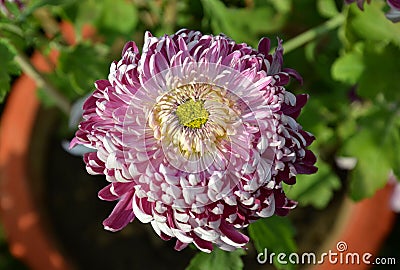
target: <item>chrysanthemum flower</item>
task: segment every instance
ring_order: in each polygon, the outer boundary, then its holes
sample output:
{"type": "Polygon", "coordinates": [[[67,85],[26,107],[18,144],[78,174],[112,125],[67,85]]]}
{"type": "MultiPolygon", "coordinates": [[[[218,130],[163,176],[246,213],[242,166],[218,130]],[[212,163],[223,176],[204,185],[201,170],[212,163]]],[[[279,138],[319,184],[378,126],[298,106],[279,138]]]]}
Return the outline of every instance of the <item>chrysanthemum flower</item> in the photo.
{"type": "Polygon", "coordinates": [[[395,23],[400,22],[400,0],[387,0],[387,4],[390,6],[390,10],[387,14],[386,12],[386,17],[390,20],[395,23]]]}
{"type": "Polygon", "coordinates": [[[297,174],[308,174],[316,172],[315,157],[311,151],[306,149],[315,138],[295,121],[307,100],[307,95],[294,95],[284,89],[290,77],[301,78],[293,69],[282,69],[283,58],[281,40],[274,54],[269,54],[270,42],[267,38],[260,39],[258,51],[245,44],[238,44],[224,35],[213,36],[183,29],[175,34],[157,38],[146,32],[142,54],[133,41],[127,43],[122,53],[122,59],[112,64],[108,80],[96,81],[96,90],[84,104],[84,118],[71,145],[81,144],[96,150],[83,156],[88,172],[92,174],[104,174],[110,184],[99,192],[99,198],[109,201],[119,200],[113,211],[103,224],[107,230],[119,231],[136,217],[143,223],[150,222],[156,233],[164,240],[177,239],[175,249],[180,250],[192,243],[205,252],[211,251],[214,244],[224,250],[233,250],[246,244],[249,238],[238,230],[261,218],[265,218],[275,214],[284,216],[297,204],[285,196],[282,183],[293,185],[297,174]]]}

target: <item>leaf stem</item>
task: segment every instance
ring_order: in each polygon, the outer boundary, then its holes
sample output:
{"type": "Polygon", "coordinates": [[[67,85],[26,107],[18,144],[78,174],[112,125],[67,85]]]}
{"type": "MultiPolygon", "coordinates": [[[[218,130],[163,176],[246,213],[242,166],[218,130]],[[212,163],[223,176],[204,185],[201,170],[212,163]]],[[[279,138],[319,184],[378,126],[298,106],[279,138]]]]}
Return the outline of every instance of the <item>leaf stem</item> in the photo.
{"type": "Polygon", "coordinates": [[[338,15],[327,21],[321,25],[320,25],[305,32],[283,43],[284,52],[285,54],[290,52],[295,49],[302,46],[308,42],[323,34],[328,32],[333,29],[334,29],[339,26],[344,22],[345,18],[346,17],[342,14],[338,14],[338,15]]]}
{"type": "Polygon", "coordinates": [[[15,25],[8,23],[0,23],[0,29],[6,31],[7,31],[16,35],[23,38],[24,37],[23,33],[19,27],[15,25]]]}
{"type": "Polygon", "coordinates": [[[46,94],[54,101],[56,106],[67,115],[69,114],[71,105],[67,98],[61,94],[57,88],[41,73],[34,67],[26,56],[22,52],[17,52],[15,57],[15,61],[19,64],[22,70],[36,82],[37,86],[42,87],[46,94]]]}

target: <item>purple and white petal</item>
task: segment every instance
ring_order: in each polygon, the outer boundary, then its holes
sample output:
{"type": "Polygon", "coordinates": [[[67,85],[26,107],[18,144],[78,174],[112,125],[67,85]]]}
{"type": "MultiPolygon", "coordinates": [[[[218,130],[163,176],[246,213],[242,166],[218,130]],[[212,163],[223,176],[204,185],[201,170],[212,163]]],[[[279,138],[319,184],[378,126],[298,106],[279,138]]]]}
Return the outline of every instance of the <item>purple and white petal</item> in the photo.
{"type": "Polygon", "coordinates": [[[285,88],[291,77],[301,81],[301,76],[293,69],[283,68],[283,50],[280,39],[276,51],[270,55],[270,41],[266,38],[261,39],[257,50],[243,43],[238,44],[224,35],[204,35],[197,31],[183,29],[172,35],[157,38],[147,31],[141,54],[134,42],[128,42],[123,49],[121,60],[111,63],[108,79],[95,82],[96,90],[84,103],[83,119],[71,144],[86,146],[96,151],[84,155],[87,171],[92,174],[104,174],[110,183],[98,193],[100,198],[109,201],[118,201],[113,213],[103,222],[106,228],[113,231],[120,230],[135,218],[144,223],[150,223],[156,233],[164,240],[176,238],[175,250],[181,250],[191,243],[204,252],[211,252],[214,246],[230,251],[244,247],[250,239],[239,230],[257,220],[275,215],[286,215],[297,204],[287,198],[282,188],[282,182],[290,185],[296,183],[296,175],[301,173],[310,174],[316,171],[314,154],[306,148],[316,139],[295,121],[308,100],[308,95],[294,95],[285,88]]]}

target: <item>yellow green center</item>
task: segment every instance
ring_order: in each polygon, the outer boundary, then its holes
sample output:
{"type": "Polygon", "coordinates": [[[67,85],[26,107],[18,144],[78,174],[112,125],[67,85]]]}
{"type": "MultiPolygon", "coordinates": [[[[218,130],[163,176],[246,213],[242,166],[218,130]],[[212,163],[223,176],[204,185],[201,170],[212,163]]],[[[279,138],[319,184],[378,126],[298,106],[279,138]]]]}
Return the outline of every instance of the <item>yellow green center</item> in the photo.
{"type": "Polygon", "coordinates": [[[176,110],[176,115],[178,116],[179,122],[182,125],[191,128],[200,128],[207,122],[209,114],[207,110],[204,107],[204,101],[200,100],[196,100],[190,99],[184,103],[179,105],[176,110]]]}

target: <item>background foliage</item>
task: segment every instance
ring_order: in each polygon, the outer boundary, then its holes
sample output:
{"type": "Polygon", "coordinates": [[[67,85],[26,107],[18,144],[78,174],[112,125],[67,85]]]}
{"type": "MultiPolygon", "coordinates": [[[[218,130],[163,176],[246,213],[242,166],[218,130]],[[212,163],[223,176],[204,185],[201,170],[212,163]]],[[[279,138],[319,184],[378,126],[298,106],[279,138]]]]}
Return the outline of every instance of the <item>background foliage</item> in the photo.
{"type": "MultiPolygon", "coordinates": [[[[285,66],[298,70],[304,79],[304,85],[293,84],[288,88],[295,93],[309,93],[310,99],[299,120],[305,129],[313,133],[317,139],[311,148],[318,156],[319,173],[311,176],[299,176],[296,186],[286,188],[287,196],[298,201],[300,207],[310,206],[323,210],[330,202],[335,194],[344,190],[353,200],[361,200],[372,195],[387,182],[389,172],[400,176],[400,87],[398,80],[400,76],[399,62],[400,56],[400,23],[395,24],[386,19],[384,13],[388,8],[384,0],[375,0],[362,11],[354,5],[346,6],[339,0],[198,0],[168,1],[124,0],[84,1],[32,0],[21,10],[11,3],[6,3],[11,15],[0,17],[0,100],[6,100],[12,81],[22,72],[16,58],[31,55],[33,51],[39,51],[50,57],[51,51],[58,50],[59,56],[53,71],[45,75],[46,81],[60,91],[71,103],[91,92],[94,80],[106,78],[111,61],[118,59],[124,43],[132,39],[141,47],[144,32],[149,30],[156,36],[173,33],[180,28],[191,28],[214,34],[224,33],[239,42],[245,42],[255,47],[262,36],[269,36],[275,45],[277,36],[287,41],[306,31],[312,36],[303,46],[297,46],[285,55],[285,66]],[[65,39],[59,26],[61,21],[72,23],[76,36],[76,42],[73,46],[65,39]],[[88,39],[84,38],[83,29],[89,25],[95,29],[95,35],[88,39]],[[341,156],[355,158],[356,164],[347,163],[339,162],[341,156]],[[332,19],[338,23],[333,27],[317,28],[332,19]]],[[[289,219],[274,217],[253,223],[248,229],[256,249],[261,253],[265,247],[275,252],[296,252],[296,231],[289,219]]],[[[216,266],[227,266],[231,269],[240,269],[244,266],[241,259],[246,252],[242,250],[230,253],[217,250],[210,254],[198,253],[187,269],[223,269],[216,266]]],[[[38,94],[46,106],[54,106],[58,103],[48,95],[46,89],[39,89],[38,94]]],[[[292,269],[293,265],[280,265],[275,261],[277,268],[292,269]]]]}

